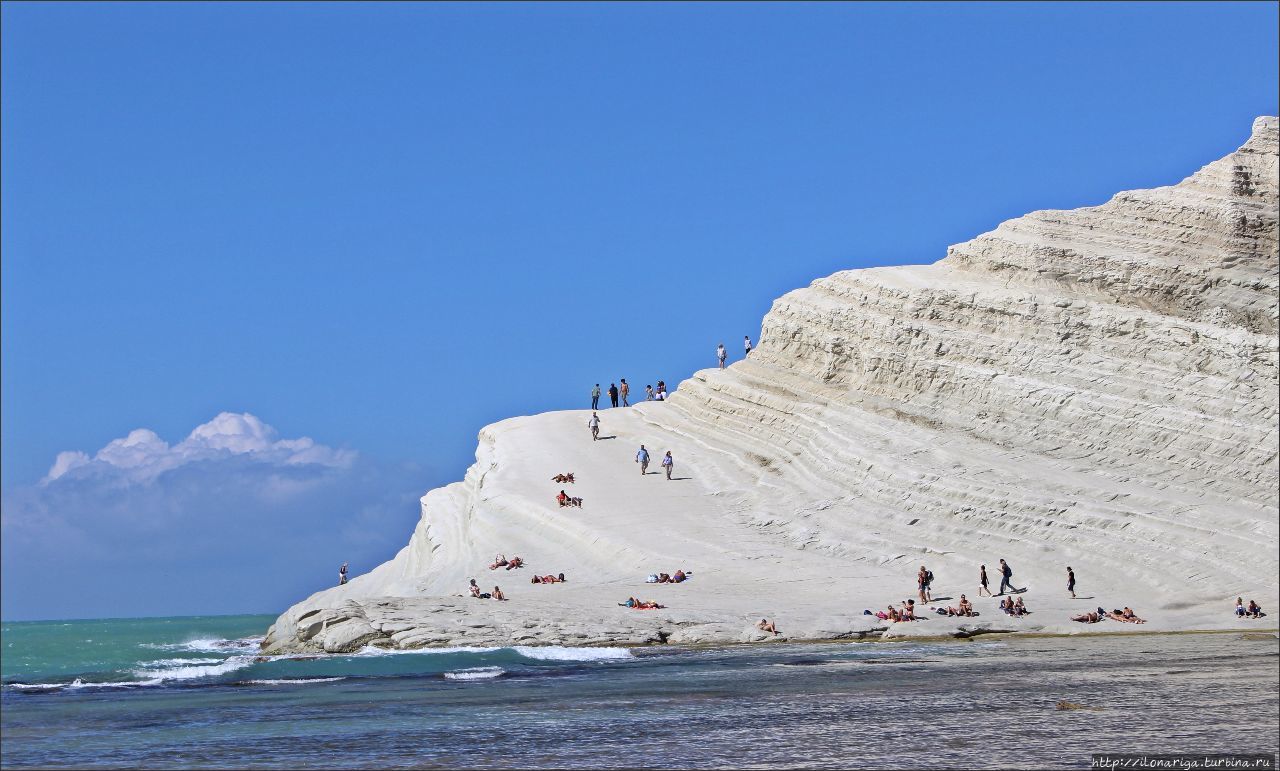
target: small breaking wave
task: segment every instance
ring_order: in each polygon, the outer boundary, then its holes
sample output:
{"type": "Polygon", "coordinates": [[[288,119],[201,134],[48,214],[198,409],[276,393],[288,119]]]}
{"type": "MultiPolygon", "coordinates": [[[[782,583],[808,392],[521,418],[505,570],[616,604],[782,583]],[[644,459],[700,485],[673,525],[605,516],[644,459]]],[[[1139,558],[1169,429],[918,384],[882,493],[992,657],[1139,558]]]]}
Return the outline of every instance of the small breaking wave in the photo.
{"type": "Polygon", "coordinates": [[[323,683],[340,681],[348,678],[345,677],[319,677],[315,678],[293,678],[271,679],[259,679],[244,681],[246,684],[259,685],[293,685],[323,683]]]}
{"type": "Polygon", "coordinates": [[[72,682],[58,683],[30,684],[16,683],[6,684],[5,687],[20,691],[42,692],[96,688],[130,688],[160,685],[162,681],[156,678],[134,681],[112,682],[86,682],[80,678],[75,678],[72,682]]]}
{"type": "Polygon", "coordinates": [[[595,661],[632,659],[634,656],[629,649],[614,647],[574,647],[552,646],[516,646],[512,649],[520,655],[531,659],[547,661],[595,661]]]}
{"type": "Polygon", "coordinates": [[[497,678],[506,672],[501,667],[478,667],[444,673],[444,679],[468,681],[469,680],[478,680],[497,678]]]}
{"type": "Polygon", "coordinates": [[[201,638],[179,643],[139,643],[140,647],[158,650],[196,652],[200,653],[245,654],[257,651],[263,638],[259,637],[233,639],[213,638],[201,638]]]}
{"type": "Polygon", "coordinates": [[[254,658],[249,656],[233,656],[214,665],[197,665],[179,666],[161,669],[149,669],[145,667],[133,671],[134,675],[141,678],[153,678],[159,680],[185,680],[220,676],[247,667],[254,663],[254,658]]]}

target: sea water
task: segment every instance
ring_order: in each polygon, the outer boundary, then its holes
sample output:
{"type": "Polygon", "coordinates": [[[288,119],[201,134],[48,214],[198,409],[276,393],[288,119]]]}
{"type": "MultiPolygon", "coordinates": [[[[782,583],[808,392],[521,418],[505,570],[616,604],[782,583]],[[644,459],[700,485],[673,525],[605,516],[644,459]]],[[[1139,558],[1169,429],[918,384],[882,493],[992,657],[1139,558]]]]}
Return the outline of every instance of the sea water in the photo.
{"type": "Polygon", "coordinates": [[[396,653],[369,648],[353,655],[260,657],[256,648],[271,617],[242,616],[20,623],[3,623],[0,762],[5,767],[482,767],[557,768],[574,767],[1085,768],[1092,752],[1276,752],[1280,720],[1280,652],[1275,634],[1157,635],[890,643],[772,644],[710,648],[458,648],[396,653]],[[1060,700],[1082,705],[1084,709],[1057,709],[1060,700]]]}

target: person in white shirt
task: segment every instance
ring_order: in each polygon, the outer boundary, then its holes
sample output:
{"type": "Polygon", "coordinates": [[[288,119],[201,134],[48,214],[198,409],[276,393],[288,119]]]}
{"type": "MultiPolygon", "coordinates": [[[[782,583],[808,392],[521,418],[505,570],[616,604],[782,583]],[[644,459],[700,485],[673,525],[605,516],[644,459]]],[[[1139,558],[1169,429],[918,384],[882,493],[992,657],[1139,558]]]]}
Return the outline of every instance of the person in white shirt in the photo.
{"type": "Polygon", "coordinates": [[[749,336],[744,336],[744,348],[745,350],[744,357],[750,354],[752,348],[752,344],[749,336]]]}
{"type": "Polygon", "coordinates": [[[720,343],[717,348],[717,352],[716,353],[720,369],[724,369],[727,357],[727,353],[723,343],[720,343]]]}
{"type": "Polygon", "coordinates": [[[588,423],[590,429],[593,437],[593,441],[598,440],[600,421],[597,414],[593,412],[593,414],[588,423]]]}

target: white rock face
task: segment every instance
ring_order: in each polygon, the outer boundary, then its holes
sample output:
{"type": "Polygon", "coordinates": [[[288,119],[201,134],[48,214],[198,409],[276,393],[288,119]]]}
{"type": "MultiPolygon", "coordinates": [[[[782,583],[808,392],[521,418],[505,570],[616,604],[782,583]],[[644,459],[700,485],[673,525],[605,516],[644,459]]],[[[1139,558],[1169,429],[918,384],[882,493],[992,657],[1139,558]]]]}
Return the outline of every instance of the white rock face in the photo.
{"type": "Polygon", "coordinates": [[[1120,193],[1104,205],[1070,211],[1037,211],[951,249],[935,265],[843,271],[776,300],[749,361],[694,374],[668,402],[601,411],[603,441],[591,442],[585,410],[510,419],[483,429],[476,460],[463,481],[426,494],[413,539],[394,559],[343,587],[322,591],[281,615],[263,643],[267,650],[350,650],[361,645],[578,644],[757,640],[754,622],[767,615],[789,639],[940,634],[1027,630],[1061,632],[1136,629],[1116,622],[1076,625],[1069,616],[1097,607],[1133,606],[1153,629],[1240,627],[1229,612],[1238,594],[1276,611],[1280,540],[1277,518],[1280,395],[1277,118],[1261,117],[1244,147],[1171,187],[1120,193]],[[915,595],[915,572],[923,563],[938,576],[934,595],[970,595],[981,617],[887,625],[863,614],[915,595]],[[975,595],[978,564],[986,564],[995,589],[1001,557],[1009,560],[1032,616],[1012,620],[975,595]],[[676,480],[641,475],[632,460],[639,444],[676,457],[676,480]],[[585,508],[559,509],[552,474],[573,470],[585,508]],[[509,603],[461,598],[471,576],[486,590],[501,583],[509,603]],[[678,586],[645,586],[646,573],[692,570],[694,579],[678,586]],[[528,569],[487,571],[496,551],[524,557],[528,569]],[[660,601],[664,610],[638,612],[617,606],[630,595],[660,601]],[[1070,600],[1065,590],[1065,566],[1074,566],[1083,600],[1070,600]],[[530,585],[534,573],[567,573],[564,585],[530,585]]]}

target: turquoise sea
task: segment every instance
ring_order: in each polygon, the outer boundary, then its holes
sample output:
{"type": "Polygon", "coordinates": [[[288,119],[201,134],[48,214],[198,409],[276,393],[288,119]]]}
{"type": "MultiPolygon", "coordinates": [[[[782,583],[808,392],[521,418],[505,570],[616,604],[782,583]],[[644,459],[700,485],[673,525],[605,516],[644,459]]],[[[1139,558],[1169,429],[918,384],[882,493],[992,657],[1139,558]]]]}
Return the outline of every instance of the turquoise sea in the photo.
{"type": "Polygon", "coordinates": [[[1274,634],[1158,635],[889,643],[773,644],[698,649],[546,648],[445,649],[406,653],[371,650],[348,656],[259,658],[256,647],[272,616],[230,616],[83,621],[2,623],[3,687],[0,693],[0,764],[5,768],[39,767],[258,768],[376,767],[523,768],[1087,768],[1092,752],[1276,752],[1280,725],[1280,646],[1274,634]],[[1063,699],[1089,708],[1060,711],[1063,699]]]}

